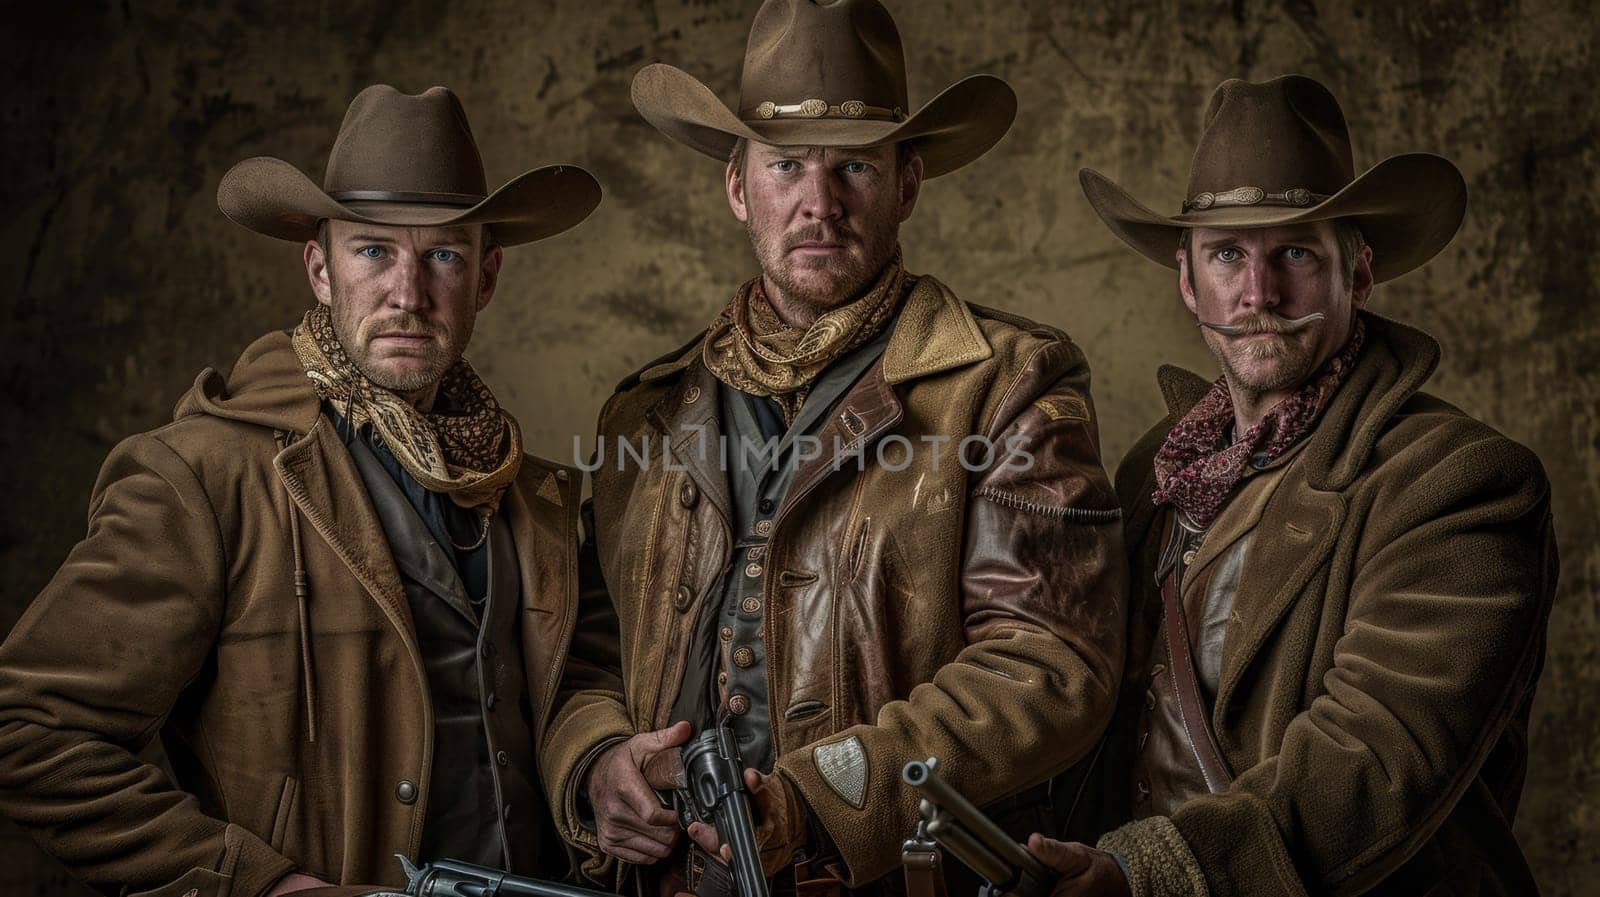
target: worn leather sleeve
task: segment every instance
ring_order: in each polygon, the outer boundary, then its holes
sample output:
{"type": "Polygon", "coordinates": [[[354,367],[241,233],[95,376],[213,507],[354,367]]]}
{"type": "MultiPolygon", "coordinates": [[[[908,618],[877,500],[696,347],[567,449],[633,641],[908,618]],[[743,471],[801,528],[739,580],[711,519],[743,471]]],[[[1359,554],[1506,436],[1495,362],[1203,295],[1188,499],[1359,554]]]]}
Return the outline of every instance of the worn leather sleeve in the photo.
{"type": "Polygon", "coordinates": [[[103,892],[254,896],[266,891],[294,865],[244,828],[206,815],[162,770],[137,756],[153,739],[185,687],[199,675],[215,644],[224,611],[226,557],[211,503],[188,465],[155,435],[146,434],[125,441],[110,453],[91,496],[88,532],[0,647],[0,809],[81,879],[103,892]]]}
{"type": "Polygon", "coordinates": [[[579,555],[579,609],[574,635],[552,709],[552,719],[540,750],[541,771],[556,824],[567,843],[579,851],[579,867],[584,874],[597,880],[608,877],[611,864],[600,849],[591,825],[586,824],[581,790],[584,774],[600,750],[634,734],[625,705],[617,614],[603,579],[595,546],[592,502],[585,501],[582,512],[586,536],[579,555]]]}
{"type": "Polygon", "coordinates": [[[875,725],[857,725],[824,742],[786,753],[779,760],[835,843],[843,862],[833,871],[853,888],[872,881],[899,864],[902,841],[915,829],[917,798],[899,779],[904,763],[937,755],[948,780],[980,806],[1045,781],[1088,753],[1110,719],[1122,670],[1126,568],[1116,499],[1100,459],[1086,361],[1066,339],[1040,340],[1012,382],[995,384],[1000,396],[982,431],[998,447],[991,464],[970,475],[961,575],[961,615],[968,644],[931,679],[881,709],[875,725]],[[858,806],[831,783],[850,761],[864,766],[865,786],[858,806]]]}
{"type": "Polygon", "coordinates": [[[1240,774],[1228,791],[1188,801],[1171,818],[1201,867],[1213,895],[1358,894],[1399,868],[1436,829],[1474,779],[1517,706],[1531,693],[1542,658],[1543,635],[1557,572],[1547,480],[1535,455],[1476,424],[1451,428],[1418,440],[1384,461],[1371,489],[1345,512],[1362,527],[1353,559],[1335,555],[1334,568],[1350,565],[1348,618],[1320,695],[1286,726],[1278,752],[1240,774]]]}

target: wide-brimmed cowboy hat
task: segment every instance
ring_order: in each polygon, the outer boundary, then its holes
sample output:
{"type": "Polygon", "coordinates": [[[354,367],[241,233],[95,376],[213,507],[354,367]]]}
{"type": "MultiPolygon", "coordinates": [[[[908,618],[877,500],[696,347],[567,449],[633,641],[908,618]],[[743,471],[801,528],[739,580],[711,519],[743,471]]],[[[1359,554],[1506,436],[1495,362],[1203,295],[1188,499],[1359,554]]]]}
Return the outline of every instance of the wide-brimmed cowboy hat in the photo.
{"type": "Polygon", "coordinates": [[[724,162],[739,138],[780,146],[870,147],[912,141],[923,161],[925,178],[948,173],[981,156],[1005,134],[1016,116],[1016,94],[1001,78],[973,74],[949,87],[910,115],[903,52],[899,31],[886,8],[876,0],[767,0],[755,15],[747,42],[737,108],[730,109],[701,81],[674,66],[652,63],[635,75],[631,97],[640,114],[665,135],[724,162]]]}
{"type": "Polygon", "coordinates": [[[1234,79],[1223,82],[1213,94],[1204,119],[1204,130],[1193,158],[1187,193],[1180,214],[1164,215],[1151,210],[1106,177],[1088,168],[1080,170],[1080,183],[1091,205],[1115,235],[1149,258],[1174,269],[1181,232],[1189,227],[1260,228],[1345,218],[1353,219],[1373,251],[1372,270],[1375,281],[1389,280],[1424,264],[1447,245],[1465,218],[1466,183],[1454,164],[1434,154],[1410,153],[1389,157],[1356,177],[1347,125],[1335,96],[1319,82],[1303,75],[1287,75],[1260,84],[1234,79]]]}
{"type": "Polygon", "coordinates": [[[481,157],[459,100],[451,90],[436,86],[419,95],[405,95],[390,85],[370,85],[353,99],[330,153],[322,188],[287,161],[265,156],[242,160],[224,175],[218,187],[217,203],[226,216],[251,230],[280,239],[299,241],[314,239],[319,220],[335,219],[394,226],[489,225],[495,242],[508,247],[557,234],[578,224],[599,204],[602,190],[592,174],[574,165],[555,165],[527,171],[490,193],[481,157]]]}

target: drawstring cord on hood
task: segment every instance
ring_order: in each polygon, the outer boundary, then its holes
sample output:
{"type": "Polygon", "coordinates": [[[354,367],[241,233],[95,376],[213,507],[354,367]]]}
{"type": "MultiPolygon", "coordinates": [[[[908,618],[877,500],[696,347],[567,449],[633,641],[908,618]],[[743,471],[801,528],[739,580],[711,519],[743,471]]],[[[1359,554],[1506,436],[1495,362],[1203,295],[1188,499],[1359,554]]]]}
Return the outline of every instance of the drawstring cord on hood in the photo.
{"type": "MultiPolygon", "coordinates": [[[[291,539],[294,562],[294,589],[297,601],[298,621],[298,635],[307,717],[307,741],[314,744],[316,737],[316,700],[314,675],[310,649],[310,640],[308,616],[309,584],[303,554],[299,509],[284,485],[285,493],[289,501],[291,539]]],[[[276,430],[274,434],[280,452],[286,448],[286,435],[276,430]]]]}

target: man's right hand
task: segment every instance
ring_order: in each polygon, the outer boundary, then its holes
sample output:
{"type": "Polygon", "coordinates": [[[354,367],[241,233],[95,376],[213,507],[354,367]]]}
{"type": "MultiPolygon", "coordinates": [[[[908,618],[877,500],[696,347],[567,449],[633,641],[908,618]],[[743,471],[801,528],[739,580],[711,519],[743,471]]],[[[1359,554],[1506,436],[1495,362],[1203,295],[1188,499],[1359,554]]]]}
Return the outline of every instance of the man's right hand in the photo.
{"type": "Polygon", "coordinates": [[[607,749],[591,765],[583,786],[594,814],[596,833],[601,850],[623,861],[638,864],[651,864],[670,855],[679,835],[675,812],[662,806],[655,789],[666,791],[679,786],[682,775],[678,749],[689,740],[693,729],[687,721],[680,721],[665,729],[641,733],[607,749]]]}

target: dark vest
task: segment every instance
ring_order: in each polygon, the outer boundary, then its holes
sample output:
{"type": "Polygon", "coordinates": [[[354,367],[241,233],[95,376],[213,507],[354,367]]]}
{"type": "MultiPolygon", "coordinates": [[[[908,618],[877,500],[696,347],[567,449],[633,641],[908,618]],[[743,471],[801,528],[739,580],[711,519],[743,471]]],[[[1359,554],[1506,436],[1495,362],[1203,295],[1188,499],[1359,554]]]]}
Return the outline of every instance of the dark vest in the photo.
{"type": "Polygon", "coordinates": [[[488,554],[485,595],[478,604],[471,600],[450,554],[441,546],[374,449],[359,435],[347,441],[385,532],[406,595],[426,673],[435,724],[430,784],[419,798],[427,801],[420,857],[422,861],[454,859],[532,874],[550,872],[543,866],[560,858],[539,856],[545,826],[534,758],[531,718],[520,640],[520,573],[514,545],[503,513],[492,519],[485,546],[488,554]]]}

